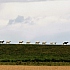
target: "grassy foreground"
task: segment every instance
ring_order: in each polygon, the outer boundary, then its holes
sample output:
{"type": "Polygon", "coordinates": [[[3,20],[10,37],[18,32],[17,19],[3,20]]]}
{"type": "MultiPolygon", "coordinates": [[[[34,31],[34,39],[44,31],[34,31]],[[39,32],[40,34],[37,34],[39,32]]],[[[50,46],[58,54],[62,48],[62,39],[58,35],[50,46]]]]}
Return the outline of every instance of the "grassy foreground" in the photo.
{"type": "Polygon", "coordinates": [[[1,65],[6,64],[4,65],[10,64],[10,65],[14,64],[15,66],[15,64],[20,65],[51,65],[49,66],[54,65],[70,65],[70,45],[41,45],[27,44],[0,44],[0,63],[1,65]]]}

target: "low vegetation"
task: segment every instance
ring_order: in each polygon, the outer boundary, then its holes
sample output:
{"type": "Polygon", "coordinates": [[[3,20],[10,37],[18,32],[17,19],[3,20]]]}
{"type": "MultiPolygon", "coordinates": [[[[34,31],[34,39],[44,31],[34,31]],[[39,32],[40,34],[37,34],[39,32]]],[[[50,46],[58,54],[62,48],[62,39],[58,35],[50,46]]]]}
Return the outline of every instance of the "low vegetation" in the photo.
{"type": "Polygon", "coordinates": [[[24,65],[70,65],[70,45],[42,45],[28,44],[0,44],[0,64],[9,64],[24,65]]]}

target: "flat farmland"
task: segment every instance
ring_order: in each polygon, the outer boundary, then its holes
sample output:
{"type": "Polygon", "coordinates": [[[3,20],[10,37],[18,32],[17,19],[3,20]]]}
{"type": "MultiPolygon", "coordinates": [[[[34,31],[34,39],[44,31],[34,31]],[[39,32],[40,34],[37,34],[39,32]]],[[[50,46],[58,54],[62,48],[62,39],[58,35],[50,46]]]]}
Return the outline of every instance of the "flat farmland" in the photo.
{"type": "Polygon", "coordinates": [[[17,65],[0,65],[0,70],[70,70],[70,66],[29,66],[17,65]]]}

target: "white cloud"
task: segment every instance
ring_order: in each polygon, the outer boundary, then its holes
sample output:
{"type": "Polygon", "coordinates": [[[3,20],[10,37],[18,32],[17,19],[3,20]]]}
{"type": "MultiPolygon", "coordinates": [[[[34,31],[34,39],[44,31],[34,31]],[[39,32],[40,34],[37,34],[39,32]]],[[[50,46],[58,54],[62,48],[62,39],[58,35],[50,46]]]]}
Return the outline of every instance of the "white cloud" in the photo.
{"type": "MultiPolygon", "coordinates": [[[[8,3],[3,3],[1,6],[2,9],[0,11],[0,38],[3,39],[7,40],[7,39],[9,40],[10,39],[14,41],[17,41],[21,39],[26,40],[24,41],[29,40],[34,41],[38,39],[42,41],[43,40],[53,41],[54,40],[58,41],[58,38],[56,37],[60,37],[64,34],[70,32],[70,26],[69,28],[70,24],[69,25],[70,21],[70,2],[64,1],[54,1],[56,2],[50,1],[51,2],[47,1],[49,2],[35,2],[15,3],[17,2],[13,3],[15,2],[11,3],[12,2],[8,3]],[[11,23],[13,25],[8,25],[11,23]],[[1,28],[2,27],[4,28],[1,28]]],[[[65,39],[63,38],[68,39],[69,36],[68,34],[68,37],[65,38],[65,34],[61,39],[61,41],[65,39]]]]}

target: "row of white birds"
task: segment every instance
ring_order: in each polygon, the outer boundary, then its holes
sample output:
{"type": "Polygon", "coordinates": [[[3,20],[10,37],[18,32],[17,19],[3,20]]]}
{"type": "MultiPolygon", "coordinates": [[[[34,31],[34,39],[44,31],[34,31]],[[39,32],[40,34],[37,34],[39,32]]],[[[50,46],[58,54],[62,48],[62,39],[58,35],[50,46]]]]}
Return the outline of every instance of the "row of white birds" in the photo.
{"type": "MultiPolygon", "coordinates": [[[[50,42],[51,45],[56,45],[57,42],[50,42]]],[[[3,39],[2,41],[1,39],[0,44],[3,44],[5,41],[3,39]]],[[[6,45],[7,44],[10,44],[11,41],[7,40],[9,41],[6,41],[6,45]]],[[[44,45],[48,42],[45,41],[43,41],[42,44],[44,45]]],[[[24,41],[19,41],[19,44],[23,44],[24,41]]],[[[28,41],[27,40],[26,44],[30,44],[32,42],[28,41]]],[[[40,41],[36,41],[35,44],[40,44],[40,41]]],[[[70,43],[66,41],[67,42],[63,42],[63,45],[66,44],[70,43]]]]}

